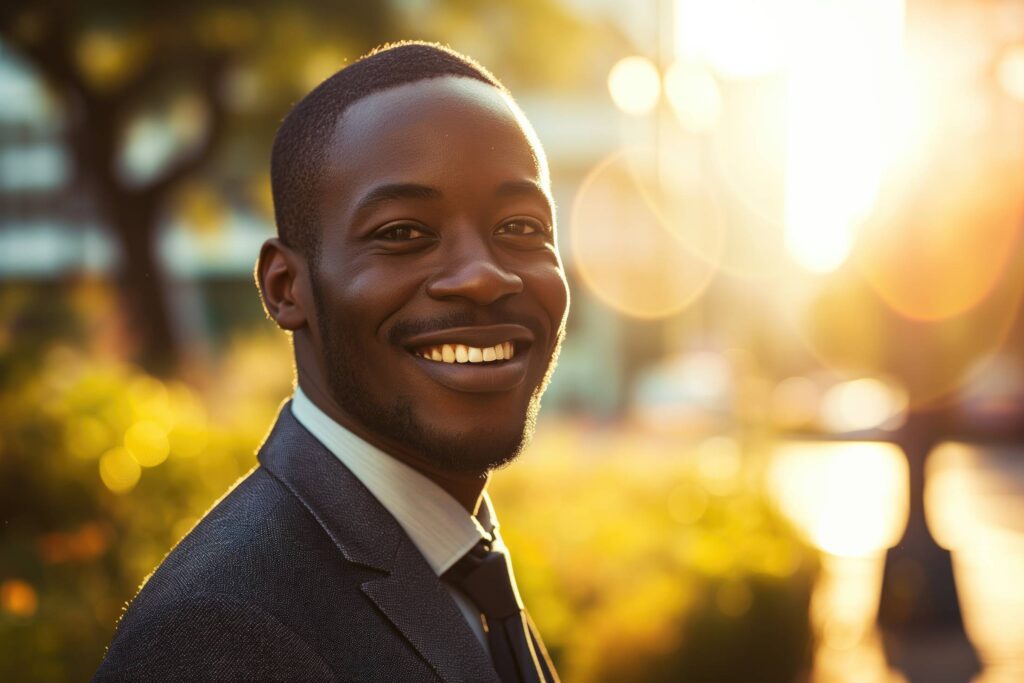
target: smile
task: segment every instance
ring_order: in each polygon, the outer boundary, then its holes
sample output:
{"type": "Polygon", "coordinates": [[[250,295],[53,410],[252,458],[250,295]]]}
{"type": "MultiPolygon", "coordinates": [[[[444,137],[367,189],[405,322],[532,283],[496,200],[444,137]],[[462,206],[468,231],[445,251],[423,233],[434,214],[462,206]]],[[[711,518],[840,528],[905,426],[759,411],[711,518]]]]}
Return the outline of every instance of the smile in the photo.
{"type": "Polygon", "coordinates": [[[481,347],[457,343],[453,344],[449,343],[416,348],[412,353],[427,360],[445,363],[489,363],[507,360],[511,360],[515,354],[515,344],[511,341],[506,341],[491,346],[481,347]]]}
{"type": "Polygon", "coordinates": [[[537,339],[529,328],[516,324],[499,324],[495,325],[455,327],[418,334],[399,340],[399,345],[420,370],[433,381],[451,390],[463,393],[496,393],[512,391],[523,385],[537,355],[534,351],[537,339]]]}

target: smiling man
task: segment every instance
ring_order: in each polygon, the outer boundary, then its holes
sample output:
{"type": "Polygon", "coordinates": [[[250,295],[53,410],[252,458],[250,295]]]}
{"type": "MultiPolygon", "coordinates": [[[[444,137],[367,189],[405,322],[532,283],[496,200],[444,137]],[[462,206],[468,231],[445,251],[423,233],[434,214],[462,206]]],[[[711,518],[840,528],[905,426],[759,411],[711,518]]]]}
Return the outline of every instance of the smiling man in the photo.
{"type": "Polygon", "coordinates": [[[127,609],[97,677],[104,678],[302,679],[360,681],[557,681],[539,635],[524,609],[485,489],[490,471],[513,460],[527,442],[564,333],[569,295],[555,243],[554,218],[546,160],[536,136],[507,92],[483,67],[449,50],[430,44],[408,43],[382,48],[333,75],[296,105],[277,132],[272,157],[272,183],[279,236],[264,243],[256,271],[269,317],[293,336],[298,385],[258,455],[259,466],[230,492],[168,556],[127,609]]]}

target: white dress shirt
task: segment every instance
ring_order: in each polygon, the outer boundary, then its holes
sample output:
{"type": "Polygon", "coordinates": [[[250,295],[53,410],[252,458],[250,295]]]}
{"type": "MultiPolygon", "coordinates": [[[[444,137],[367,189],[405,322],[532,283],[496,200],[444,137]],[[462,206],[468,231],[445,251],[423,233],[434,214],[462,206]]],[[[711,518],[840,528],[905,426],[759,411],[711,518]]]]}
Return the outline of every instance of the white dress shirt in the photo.
{"type": "MultiPolygon", "coordinates": [[[[443,489],[423,474],[363,440],[330,418],[296,386],[291,406],[294,417],[350,470],[394,517],[437,575],[441,575],[482,539],[493,536],[492,549],[507,553],[498,531],[498,523],[489,498],[485,490],[477,516],[470,515],[462,505],[443,489]]],[[[489,648],[478,609],[461,591],[445,583],[470,627],[487,652],[489,648]]]]}

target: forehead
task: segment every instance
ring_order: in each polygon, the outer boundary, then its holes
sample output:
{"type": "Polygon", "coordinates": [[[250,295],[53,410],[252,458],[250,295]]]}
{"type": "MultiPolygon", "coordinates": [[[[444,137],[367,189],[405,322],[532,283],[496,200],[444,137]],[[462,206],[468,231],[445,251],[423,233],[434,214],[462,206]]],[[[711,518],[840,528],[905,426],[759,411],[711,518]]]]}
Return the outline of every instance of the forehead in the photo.
{"type": "Polygon", "coordinates": [[[337,191],[350,191],[379,182],[414,182],[437,186],[454,183],[475,185],[513,180],[533,180],[546,189],[548,185],[547,170],[541,149],[529,124],[504,93],[489,84],[465,77],[438,77],[406,84],[372,94],[354,103],[339,121],[329,146],[325,175],[326,185],[337,191]]]}

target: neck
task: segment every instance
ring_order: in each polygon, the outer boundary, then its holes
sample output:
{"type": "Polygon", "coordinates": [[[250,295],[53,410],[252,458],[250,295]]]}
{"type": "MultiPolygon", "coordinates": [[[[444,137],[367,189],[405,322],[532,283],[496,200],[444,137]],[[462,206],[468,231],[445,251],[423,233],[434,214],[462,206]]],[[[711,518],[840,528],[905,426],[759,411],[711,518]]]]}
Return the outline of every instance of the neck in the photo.
{"type": "Polygon", "coordinates": [[[475,515],[478,509],[489,478],[487,474],[480,475],[442,470],[398,442],[386,436],[370,432],[340,409],[327,387],[310,373],[305,372],[299,365],[298,374],[298,384],[307,398],[330,418],[360,438],[421,473],[443,489],[464,507],[470,515],[475,515]]]}

